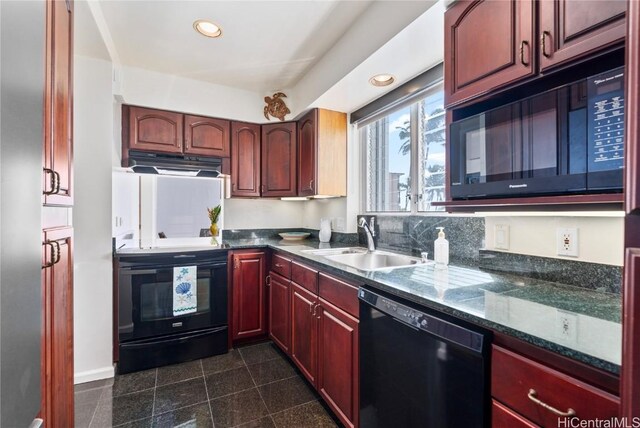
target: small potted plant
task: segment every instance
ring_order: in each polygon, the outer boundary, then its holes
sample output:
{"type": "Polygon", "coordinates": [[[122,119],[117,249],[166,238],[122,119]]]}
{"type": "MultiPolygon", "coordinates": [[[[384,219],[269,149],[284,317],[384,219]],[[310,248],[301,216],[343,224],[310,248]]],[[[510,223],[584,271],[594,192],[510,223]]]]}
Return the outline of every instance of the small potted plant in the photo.
{"type": "Polygon", "coordinates": [[[215,237],[219,235],[219,231],[217,223],[221,212],[221,205],[217,205],[216,207],[212,208],[207,208],[208,214],[211,224],[210,228],[211,236],[215,237]]]}

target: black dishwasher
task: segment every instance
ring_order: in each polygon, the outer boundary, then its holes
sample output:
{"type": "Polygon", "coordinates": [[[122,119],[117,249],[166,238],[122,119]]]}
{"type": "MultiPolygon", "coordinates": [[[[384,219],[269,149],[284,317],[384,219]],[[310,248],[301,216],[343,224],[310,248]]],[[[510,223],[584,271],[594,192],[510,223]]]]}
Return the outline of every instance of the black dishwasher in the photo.
{"type": "Polygon", "coordinates": [[[489,426],[489,346],[488,333],[474,331],[410,306],[396,297],[392,298],[361,288],[359,292],[360,308],[360,417],[362,428],[390,427],[417,428],[472,428],[489,426]]]}

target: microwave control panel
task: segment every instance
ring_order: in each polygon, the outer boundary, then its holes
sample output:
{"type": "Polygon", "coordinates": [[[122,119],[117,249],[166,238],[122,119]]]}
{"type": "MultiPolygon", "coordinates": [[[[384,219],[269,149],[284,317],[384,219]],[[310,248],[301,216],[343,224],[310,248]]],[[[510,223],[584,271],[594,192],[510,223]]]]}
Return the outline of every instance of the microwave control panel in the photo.
{"type": "Polygon", "coordinates": [[[624,158],[624,75],[622,67],[589,78],[587,91],[588,97],[588,122],[589,126],[588,139],[588,172],[619,170],[623,168],[624,158]]]}

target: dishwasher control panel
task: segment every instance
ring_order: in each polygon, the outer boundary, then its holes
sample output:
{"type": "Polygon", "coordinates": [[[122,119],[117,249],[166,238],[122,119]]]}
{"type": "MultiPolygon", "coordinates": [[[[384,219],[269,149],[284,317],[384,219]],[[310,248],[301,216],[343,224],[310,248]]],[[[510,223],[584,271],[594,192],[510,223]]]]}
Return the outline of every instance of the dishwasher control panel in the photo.
{"type": "Polygon", "coordinates": [[[360,288],[358,295],[361,301],[369,305],[414,329],[423,331],[447,340],[453,341],[459,345],[479,352],[483,349],[484,335],[448,321],[412,308],[387,297],[375,293],[364,288],[360,288]]]}

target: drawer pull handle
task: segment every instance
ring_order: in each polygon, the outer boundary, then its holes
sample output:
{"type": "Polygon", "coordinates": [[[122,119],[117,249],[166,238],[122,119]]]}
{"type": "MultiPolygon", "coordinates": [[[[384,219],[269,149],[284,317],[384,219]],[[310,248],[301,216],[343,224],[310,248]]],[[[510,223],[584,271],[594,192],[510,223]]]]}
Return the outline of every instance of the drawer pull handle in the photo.
{"type": "Polygon", "coordinates": [[[528,393],[528,397],[531,401],[540,406],[548,410],[554,414],[561,417],[571,417],[576,415],[576,411],[571,408],[569,408],[565,413],[545,403],[537,398],[537,393],[534,389],[530,389],[528,393]]]}
{"type": "Polygon", "coordinates": [[[283,265],[282,265],[278,263],[276,263],[275,266],[277,268],[283,268],[283,265]]]}

